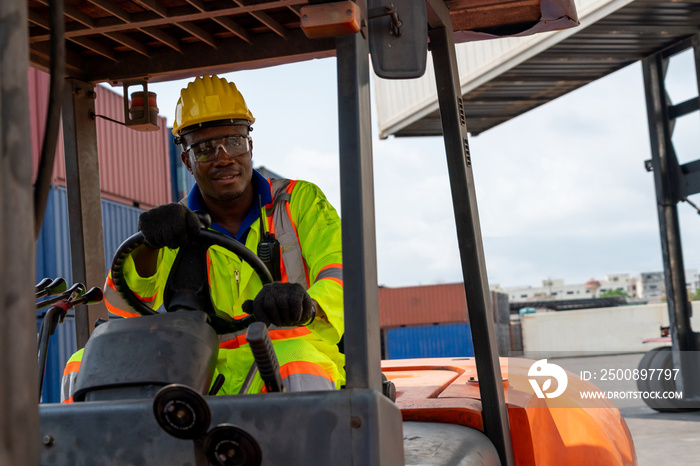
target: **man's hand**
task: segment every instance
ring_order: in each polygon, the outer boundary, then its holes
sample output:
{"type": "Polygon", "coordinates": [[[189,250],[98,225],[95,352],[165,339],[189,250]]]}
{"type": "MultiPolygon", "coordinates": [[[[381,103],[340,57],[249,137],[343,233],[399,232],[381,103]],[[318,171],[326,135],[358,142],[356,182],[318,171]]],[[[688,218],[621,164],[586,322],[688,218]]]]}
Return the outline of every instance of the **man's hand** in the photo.
{"type": "Polygon", "coordinates": [[[253,314],[257,321],[263,322],[267,325],[271,324],[280,327],[287,327],[311,324],[315,316],[313,301],[303,286],[297,283],[284,283],[277,282],[264,285],[254,300],[244,301],[242,308],[247,314],[253,314]]]}
{"type": "Polygon", "coordinates": [[[200,220],[196,213],[179,203],[171,203],[156,207],[141,214],[138,223],[138,230],[142,232],[147,246],[156,249],[164,247],[175,248],[190,244],[202,227],[200,220]]]}

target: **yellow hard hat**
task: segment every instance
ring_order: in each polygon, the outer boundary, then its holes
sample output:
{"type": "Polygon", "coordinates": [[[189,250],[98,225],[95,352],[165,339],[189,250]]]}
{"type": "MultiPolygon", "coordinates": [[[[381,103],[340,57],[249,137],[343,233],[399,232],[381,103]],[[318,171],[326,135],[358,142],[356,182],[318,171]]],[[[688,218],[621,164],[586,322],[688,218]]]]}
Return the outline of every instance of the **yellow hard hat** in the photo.
{"type": "Polygon", "coordinates": [[[175,136],[180,136],[182,129],[195,125],[200,128],[204,123],[230,120],[229,124],[252,124],[255,120],[244,99],[234,83],[229,83],[226,79],[213,75],[198,77],[182,90],[176,107],[174,127],[172,131],[175,136]]]}

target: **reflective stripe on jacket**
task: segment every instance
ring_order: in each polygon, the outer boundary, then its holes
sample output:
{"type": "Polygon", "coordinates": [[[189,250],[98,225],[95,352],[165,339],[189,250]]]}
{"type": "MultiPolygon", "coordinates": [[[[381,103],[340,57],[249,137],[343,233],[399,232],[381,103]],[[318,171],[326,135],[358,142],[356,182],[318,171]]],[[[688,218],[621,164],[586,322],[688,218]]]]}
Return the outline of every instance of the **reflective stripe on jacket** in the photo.
{"type": "Polygon", "coordinates": [[[62,403],[72,403],[73,401],[72,396],[74,392],[75,383],[80,367],[83,353],[83,349],[80,349],[70,357],[66,364],[61,381],[61,389],[60,394],[62,403]]]}

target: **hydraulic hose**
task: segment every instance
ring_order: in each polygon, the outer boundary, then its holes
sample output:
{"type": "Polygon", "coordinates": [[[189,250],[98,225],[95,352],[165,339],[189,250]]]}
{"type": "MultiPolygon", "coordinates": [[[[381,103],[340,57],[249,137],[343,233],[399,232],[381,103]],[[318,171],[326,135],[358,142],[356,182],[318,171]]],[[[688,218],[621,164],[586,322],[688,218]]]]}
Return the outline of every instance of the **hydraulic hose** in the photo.
{"type": "Polygon", "coordinates": [[[56,152],[65,78],[65,45],[64,0],[52,0],[49,2],[50,14],[50,88],[48,108],[46,119],[45,130],[34,193],[35,237],[37,240],[40,233],[47,201],[56,152]]]}

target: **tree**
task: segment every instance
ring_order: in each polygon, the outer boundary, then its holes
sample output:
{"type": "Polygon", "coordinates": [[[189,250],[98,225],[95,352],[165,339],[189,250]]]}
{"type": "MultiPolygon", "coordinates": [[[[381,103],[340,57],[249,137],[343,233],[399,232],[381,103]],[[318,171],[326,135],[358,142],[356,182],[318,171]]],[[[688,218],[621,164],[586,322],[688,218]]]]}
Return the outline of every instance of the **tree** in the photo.
{"type": "Polygon", "coordinates": [[[700,301],[700,287],[693,292],[694,293],[689,293],[689,299],[692,301],[700,301]]]}
{"type": "Polygon", "coordinates": [[[613,289],[607,290],[599,295],[600,298],[613,297],[619,297],[617,296],[625,297],[629,297],[628,293],[622,289],[618,288],[619,289],[613,289]]]}

